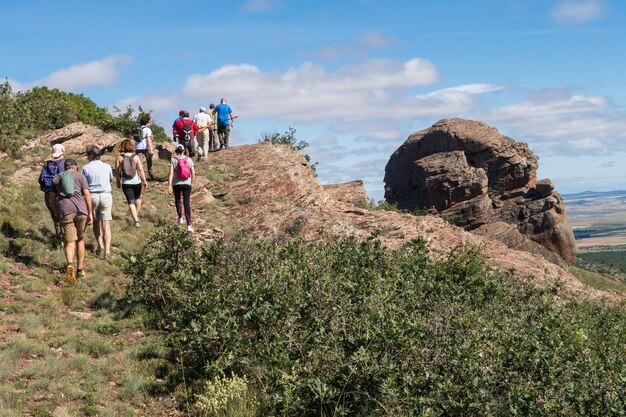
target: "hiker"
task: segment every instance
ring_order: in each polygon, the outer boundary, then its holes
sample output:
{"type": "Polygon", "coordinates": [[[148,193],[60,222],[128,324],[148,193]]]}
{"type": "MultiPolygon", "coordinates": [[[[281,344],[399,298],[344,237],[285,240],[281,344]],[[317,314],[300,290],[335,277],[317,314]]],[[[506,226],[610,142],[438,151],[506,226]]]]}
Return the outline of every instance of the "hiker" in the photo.
{"type": "Polygon", "coordinates": [[[192,186],[195,174],[193,159],[185,155],[185,150],[183,144],[178,144],[170,163],[170,171],[168,181],[168,194],[174,194],[175,203],[178,219],[178,224],[184,224],[183,215],[183,207],[188,232],[193,232],[191,220],[191,212],[190,199],[192,190],[192,186]],[[182,198],[182,207],[181,204],[181,196],[182,198]]]}
{"type": "Polygon", "coordinates": [[[141,159],[138,155],[134,153],[134,145],[130,139],[124,139],[119,146],[119,154],[116,159],[115,166],[115,171],[117,187],[122,189],[127,201],[129,207],[129,211],[136,227],[140,227],[140,219],[139,214],[141,209],[142,203],[141,197],[142,189],[148,186],[141,159]]]}
{"type": "Polygon", "coordinates": [[[183,116],[174,123],[174,130],[176,134],[177,143],[184,145],[185,155],[192,157],[195,155],[195,150],[196,146],[195,137],[199,129],[196,123],[189,118],[189,111],[181,110],[183,116]]]}
{"type": "Polygon", "coordinates": [[[220,149],[229,149],[229,142],[230,128],[234,126],[234,118],[232,115],[232,110],[230,106],[226,104],[226,99],[221,97],[220,103],[213,111],[212,113],[217,115],[217,131],[220,143],[220,149]]]}
{"type": "Polygon", "coordinates": [[[84,256],[85,252],[84,235],[87,226],[93,223],[91,198],[87,181],[84,175],[79,172],[76,160],[72,159],[66,159],[64,165],[64,171],[54,178],[50,193],[50,203],[54,212],[58,216],[65,245],[66,269],[66,279],[69,284],[74,284],[77,278],[84,278],[84,256]],[[75,254],[77,259],[77,267],[75,271],[73,264],[75,254]]]}
{"type": "Polygon", "coordinates": [[[209,135],[209,151],[218,151],[217,144],[218,139],[217,130],[217,115],[212,111],[216,108],[215,104],[211,103],[209,107],[209,115],[211,120],[210,124],[209,135]]]}
{"type": "Polygon", "coordinates": [[[55,144],[52,148],[52,152],[50,157],[46,159],[39,176],[38,182],[40,186],[40,190],[44,192],[44,199],[46,207],[49,211],[54,224],[56,238],[61,240],[61,230],[59,220],[54,212],[50,202],[50,193],[54,178],[60,173],[64,171],[64,166],[65,162],[64,157],[64,146],[61,144],[55,144]]]}
{"type": "Polygon", "coordinates": [[[178,142],[178,136],[176,128],[176,123],[184,117],[185,112],[186,111],[181,109],[180,111],[179,109],[179,115],[175,120],[172,125],[172,142],[175,146],[178,142]]]}
{"type": "Polygon", "coordinates": [[[152,123],[151,116],[148,114],[143,114],[139,120],[138,137],[139,141],[135,140],[135,153],[141,157],[145,157],[147,164],[148,173],[151,180],[155,179],[154,173],[152,168],[153,166],[153,156],[154,154],[153,137],[152,131],[150,127],[152,123]]]}
{"type": "Polygon", "coordinates": [[[98,246],[96,252],[98,256],[102,255],[107,260],[111,258],[111,232],[112,210],[113,201],[112,194],[111,182],[113,178],[113,173],[110,165],[101,161],[101,149],[94,145],[89,145],[86,150],[86,153],[89,163],[83,167],[81,172],[86,178],[90,194],[93,212],[93,231],[98,246]]]}
{"type": "Polygon", "coordinates": [[[194,116],[193,121],[199,128],[197,135],[198,157],[198,161],[202,158],[206,159],[209,149],[209,134],[211,126],[211,118],[206,112],[206,108],[200,106],[199,113],[194,116]]]}

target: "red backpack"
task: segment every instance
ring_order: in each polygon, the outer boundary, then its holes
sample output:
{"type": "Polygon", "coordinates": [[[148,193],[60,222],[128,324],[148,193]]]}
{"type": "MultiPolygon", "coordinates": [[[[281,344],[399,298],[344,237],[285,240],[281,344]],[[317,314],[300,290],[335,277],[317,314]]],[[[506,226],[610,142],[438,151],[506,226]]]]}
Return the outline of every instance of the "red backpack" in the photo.
{"type": "Polygon", "coordinates": [[[182,180],[185,180],[191,177],[191,170],[188,162],[188,158],[186,157],[182,158],[174,157],[177,161],[177,177],[182,180]]]}

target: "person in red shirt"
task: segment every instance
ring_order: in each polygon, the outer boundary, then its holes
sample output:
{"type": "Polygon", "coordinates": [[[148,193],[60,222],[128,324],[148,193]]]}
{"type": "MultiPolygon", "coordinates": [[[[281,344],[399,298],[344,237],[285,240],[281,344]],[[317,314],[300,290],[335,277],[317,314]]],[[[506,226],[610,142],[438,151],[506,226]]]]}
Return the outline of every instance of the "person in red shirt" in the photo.
{"type": "Polygon", "coordinates": [[[195,137],[199,129],[196,123],[189,118],[189,112],[182,110],[178,113],[182,116],[174,122],[173,131],[176,141],[184,146],[185,154],[190,157],[194,157],[197,146],[195,137]]]}

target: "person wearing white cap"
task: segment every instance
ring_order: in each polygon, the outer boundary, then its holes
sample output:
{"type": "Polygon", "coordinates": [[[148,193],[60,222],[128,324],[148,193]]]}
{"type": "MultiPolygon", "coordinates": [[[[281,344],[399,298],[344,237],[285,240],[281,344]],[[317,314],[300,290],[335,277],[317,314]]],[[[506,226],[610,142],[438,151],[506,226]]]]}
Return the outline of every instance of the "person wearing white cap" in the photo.
{"type": "Polygon", "coordinates": [[[52,148],[52,152],[50,157],[46,159],[39,175],[38,182],[40,186],[40,190],[44,192],[44,199],[46,207],[49,211],[54,224],[56,238],[60,240],[61,234],[61,229],[58,217],[52,208],[49,197],[54,178],[59,174],[64,171],[64,146],[61,144],[55,144],[52,148]]]}
{"type": "Polygon", "coordinates": [[[199,129],[197,135],[198,151],[198,160],[202,158],[206,159],[208,154],[209,146],[209,130],[211,126],[211,118],[206,112],[206,108],[200,106],[199,113],[195,115],[193,120],[197,125],[199,129]]]}

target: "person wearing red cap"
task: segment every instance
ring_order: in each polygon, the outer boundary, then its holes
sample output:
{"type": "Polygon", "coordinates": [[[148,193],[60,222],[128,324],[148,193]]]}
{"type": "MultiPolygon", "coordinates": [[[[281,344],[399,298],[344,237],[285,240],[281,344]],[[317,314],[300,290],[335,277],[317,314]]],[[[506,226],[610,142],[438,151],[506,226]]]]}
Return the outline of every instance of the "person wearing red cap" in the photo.
{"type": "Polygon", "coordinates": [[[53,179],[60,173],[64,171],[64,146],[61,144],[55,144],[52,148],[51,156],[46,159],[39,175],[38,182],[40,186],[40,190],[44,192],[44,199],[46,207],[49,211],[54,224],[56,238],[60,240],[61,234],[61,229],[59,220],[50,203],[50,193],[53,183],[53,179]]]}
{"type": "Polygon", "coordinates": [[[194,156],[197,147],[195,138],[196,134],[199,130],[198,126],[194,121],[189,118],[189,112],[187,111],[181,110],[182,116],[174,122],[173,131],[175,137],[175,141],[183,146],[185,150],[185,155],[192,157],[194,156]]]}

